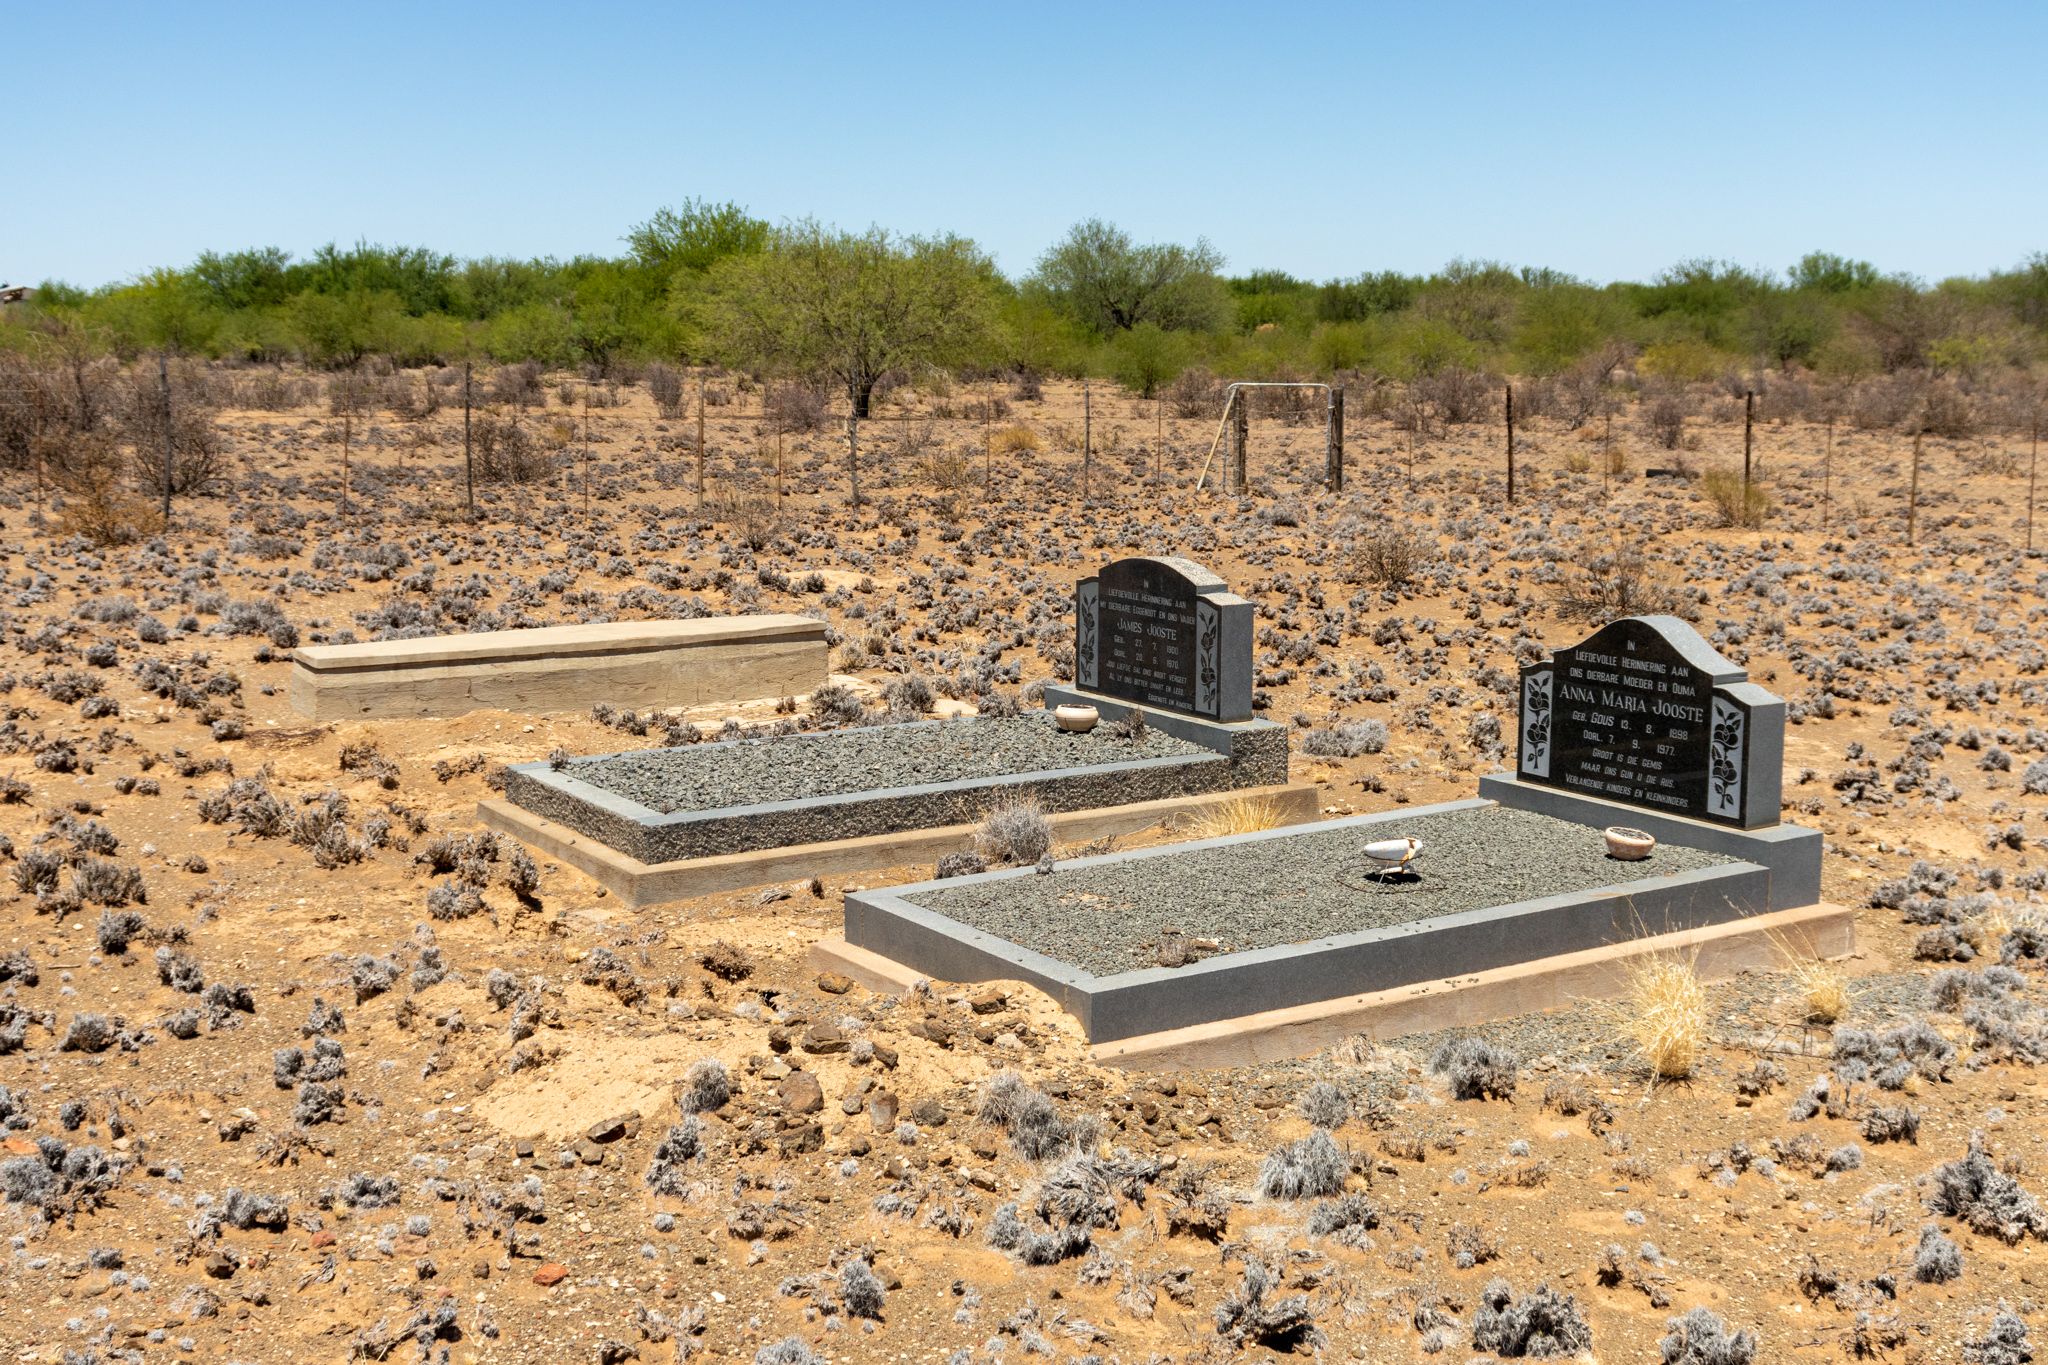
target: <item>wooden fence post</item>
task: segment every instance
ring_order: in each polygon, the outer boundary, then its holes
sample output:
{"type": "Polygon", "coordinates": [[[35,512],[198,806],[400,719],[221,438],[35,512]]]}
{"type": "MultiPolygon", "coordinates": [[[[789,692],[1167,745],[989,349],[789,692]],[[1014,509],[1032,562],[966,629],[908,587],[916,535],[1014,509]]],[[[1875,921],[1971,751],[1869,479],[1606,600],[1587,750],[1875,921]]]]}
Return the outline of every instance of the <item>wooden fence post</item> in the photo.
{"type": "Polygon", "coordinates": [[[1614,471],[1614,460],[1611,425],[1612,421],[1612,411],[1604,414],[1602,445],[1603,481],[1603,496],[1611,498],[1611,482],[1614,471]]]}
{"type": "Polygon", "coordinates": [[[464,454],[467,510],[469,519],[474,522],[476,518],[471,430],[472,398],[472,362],[465,361],[463,404],[463,446],[464,454]]]}
{"type": "Polygon", "coordinates": [[[1247,393],[1241,389],[1234,389],[1232,393],[1233,413],[1233,442],[1232,463],[1235,491],[1242,495],[1246,490],[1247,484],[1249,415],[1247,393]]]}
{"type": "Polygon", "coordinates": [[[1092,406],[1091,387],[1088,381],[1084,380],[1084,440],[1082,482],[1082,499],[1085,504],[1090,498],[1092,474],[1092,406]]]}
{"type": "Polygon", "coordinates": [[[340,506],[341,516],[345,525],[349,516],[350,470],[350,456],[352,436],[352,418],[354,398],[354,369],[351,365],[345,387],[340,506]]]}
{"type": "Polygon", "coordinates": [[[1752,473],[1754,390],[1745,390],[1744,456],[1743,479],[1744,508],[1746,516],[1752,473]]]}
{"type": "Polygon", "coordinates": [[[1824,457],[1824,477],[1822,519],[1822,530],[1826,529],[1831,513],[1831,477],[1832,451],[1834,440],[1834,418],[1831,414],[1827,420],[1826,441],[1824,457]]]}
{"type": "Polygon", "coordinates": [[[848,417],[850,505],[857,508],[864,502],[859,486],[858,437],[859,418],[856,411],[848,417]]]}
{"type": "Polygon", "coordinates": [[[2033,416],[2026,514],[2026,540],[2025,551],[2030,557],[2033,553],[2035,496],[2040,424],[2040,413],[2037,407],[2033,416]]]}
{"type": "Polygon", "coordinates": [[[164,471],[162,487],[162,528],[167,532],[170,525],[173,478],[173,439],[171,401],[165,352],[159,351],[159,372],[164,428],[164,471]]]}
{"type": "Polygon", "coordinates": [[[1327,429],[1327,479],[1330,492],[1341,492],[1343,484],[1344,427],[1345,393],[1343,386],[1333,386],[1329,391],[1327,429]]]}

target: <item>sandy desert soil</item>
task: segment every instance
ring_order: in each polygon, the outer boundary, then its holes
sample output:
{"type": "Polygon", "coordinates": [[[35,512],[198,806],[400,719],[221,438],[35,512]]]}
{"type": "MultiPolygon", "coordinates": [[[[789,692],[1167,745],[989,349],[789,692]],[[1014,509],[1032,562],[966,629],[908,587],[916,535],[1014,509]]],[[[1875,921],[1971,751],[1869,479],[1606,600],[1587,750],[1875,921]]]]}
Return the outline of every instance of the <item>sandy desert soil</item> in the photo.
{"type": "MultiPolygon", "coordinates": [[[[1604,478],[1605,433],[1532,423],[1507,509],[1497,426],[1408,434],[1354,407],[1347,492],[1323,491],[1321,428],[1258,423],[1249,496],[1191,490],[1214,425],[1095,394],[1090,499],[1081,499],[1079,389],[1052,385],[993,424],[1035,430],[1046,449],[982,462],[984,428],[965,390],[864,428],[866,508],[843,505],[843,441],[819,432],[786,437],[781,508],[697,513],[689,422],[659,422],[639,389],[590,414],[550,399],[523,422],[568,424],[568,457],[548,485],[481,489],[479,523],[462,518],[459,410],[352,422],[344,517],[339,419],[324,410],[226,412],[234,478],[214,496],[181,499],[169,535],[104,550],[51,531],[33,479],[12,478],[0,499],[7,586],[0,829],[11,843],[0,967],[2,1358],[38,1361],[833,1361],[1483,1358],[1548,1323],[1568,1356],[1655,1361],[1671,1319],[1699,1306],[1758,1338],[1758,1361],[2025,1359],[1988,1340],[2000,1305],[2037,1324],[2048,1182],[2039,1078],[2048,753],[2048,561],[2018,553],[2026,474],[2000,442],[1925,442],[1914,547],[1904,544],[1910,442],[1892,434],[1765,426],[1757,446],[1777,507],[1761,530],[1724,529],[1625,413],[1612,427],[1628,473],[1604,478]],[[1096,1068],[1059,1010],[1031,991],[945,986],[897,1003],[816,973],[804,955],[839,919],[834,879],[628,913],[582,876],[481,836],[472,814],[501,764],[664,742],[664,718],[474,714],[452,720],[310,725],[285,704],[289,646],[351,637],[709,611],[822,611],[874,711],[1017,696],[1070,661],[1071,582],[1121,554],[1187,553],[1256,603],[1263,714],[1297,725],[1294,778],[1322,783],[1332,813],[1467,796],[1512,739],[1515,664],[1586,633],[1558,605],[1600,556],[1633,549],[1719,646],[1791,703],[1786,815],[1826,831],[1826,895],[1862,909],[1844,1020],[1812,1023],[1799,980],[1756,976],[1713,989],[1714,1034],[1692,1079],[1654,1085],[1604,1005],[1483,1030],[1499,1053],[1430,1069],[1438,1039],[1364,1039],[1290,1065],[1155,1078],[1096,1068]],[[1416,581],[1385,589],[1352,573],[1355,551],[1391,525],[1429,537],[1416,581]]],[[[775,443],[745,393],[710,417],[710,492],[771,487],[775,443]]],[[[1739,464],[1740,423],[1701,423],[1691,465],[1739,464]]],[[[762,704],[747,724],[799,723],[762,704]]]]}

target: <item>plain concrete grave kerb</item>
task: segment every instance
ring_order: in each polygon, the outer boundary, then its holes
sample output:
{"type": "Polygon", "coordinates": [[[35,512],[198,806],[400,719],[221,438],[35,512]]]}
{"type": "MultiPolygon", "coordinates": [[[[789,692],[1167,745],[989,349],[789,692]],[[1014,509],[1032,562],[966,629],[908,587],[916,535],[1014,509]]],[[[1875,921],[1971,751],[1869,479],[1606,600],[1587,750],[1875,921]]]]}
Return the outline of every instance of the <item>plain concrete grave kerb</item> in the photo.
{"type": "Polygon", "coordinates": [[[597,702],[632,708],[677,708],[809,694],[828,678],[827,623],[807,616],[776,615],[584,624],[300,648],[294,651],[289,693],[293,709],[314,720],[451,717],[482,708],[531,713],[586,711],[597,702]]]}

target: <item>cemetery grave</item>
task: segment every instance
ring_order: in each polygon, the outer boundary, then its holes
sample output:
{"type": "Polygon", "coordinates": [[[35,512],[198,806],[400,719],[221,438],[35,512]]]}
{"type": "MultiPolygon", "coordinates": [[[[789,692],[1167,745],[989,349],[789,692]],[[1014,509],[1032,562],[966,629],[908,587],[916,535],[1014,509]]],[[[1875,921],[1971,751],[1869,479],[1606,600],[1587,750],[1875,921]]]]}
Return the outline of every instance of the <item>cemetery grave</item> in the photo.
{"type": "Polygon", "coordinates": [[[794,614],[754,614],[727,617],[566,625],[300,647],[292,651],[291,702],[298,714],[320,721],[406,717],[446,717],[484,708],[533,713],[587,710],[593,703],[664,708],[803,695],[827,679],[826,624],[794,614]]]}
{"type": "MultiPolygon", "coordinates": [[[[1231,1023],[1255,1030],[1257,1017],[1595,952],[1645,950],[1686,934],[1725,937],[1760,915],[1778,935],[1795,926],[1805,948],[1837,953],[1848,947],[1848,913],[1819,905],[1819,834],[1777,822],[1783,707],[1675,617],[1621,619],[1524,672],[1520,777],[1488,776],[1474,799],[1085,858],[1050,868],[1010,870],[847,895],[846,945],[940,980],[1028,980],[1077,1017],[1094,1045],[1231,1023]],[[1654,834],[1657,844],[1639,861],[1613,856],[1607,829],[1654,834]],[[1392,877],[1363,848],[1404,838],[1419,852],[1392,877]]],[[[1156,668],[1098,666],[1097,681],[1154,692],[1156,668]]],[[[1109,571],[1082,584],[1081,602],[1108,602],[1109,571]]]]}
{"type": "MultiPolygon", "coordinates": [[[[998,807],[1026,801],[1085,837],[1142,826],[1196,808],[1207,798],[1247,794],[1269,800],[1281,821],[1314,816],[1314,788],[1288,785],[1287,730],[1251,716],[1250,604],[1223,591],[1222,581],[1186,560],[1124,560],[1111,564],[1077,592],[1077,653],[1103,692],[1047,687],[1045,711],[1009,717],[968,717],[719,742],[522,764],[508,769],[504,800],[483,802],[482,819],[583,867],[642,905],[706,889],[689,865],[748,854],[787,855],[751,865],[756,870],[790,867],[787,857],[813,860],[803,874],[896,863],[969,838],[972,826],[998,807]],[[1060,728],[1052,710],[1079,702],[1096,708],[1099,723],[1082,733],[1060,728]]],[[[730,887],[751,873],[727,863],[697,870],[730,887]]]]}
{"type": "MultiPolygon", "coordinates": [[[[1274,466],[1243,501],[1192,502],[1128,479],[1079,501],[1073,467],[1051,457],[1010,463],[962,539],[905,538],[891,514],[791,494],[804,534],[761,548],[695,514],[689,460],[669,458],[645,393],[629,386],[588,521],[553,488],[482,499],[476,527],[418,519],[446,466],[408,454],[356,469],[357,536],[332,523],[336,411],[232,415],[252,479],[205,524],[112,552],[46,538],[22,566],[8,783],[16,917],[0,1011],[21,1249],[16,1336],[77,1354],[251,1355],[408,1354],[407,1328],[461,1299],[465,1337],[516,1358],[595,1359],[586,1323],[603,1318],[647,1359],[691,1343],[737,1359],[798,1330],[825,1352],[940,1359],[1037,1307],[1103,1326],[1103,1356],[1186,1355],[1247,1268],[1214,1255],[1203,1205],[1229,1210],[1228,1242],[1323,1250],[1340,1271],[1318,1317],[1332,1338],[1403,1358],[1425,1351],[1410,1283],[1489,1312],[1482,1285],[1568,1276],[1604,1360],[1655,1360],[1666,1317],[1704,1300],[1764,1338],[1756,1359],[1840,1357],[1865,1308],[1924,1342],[1978,1339],[2033,1260],[1959,1215],[1922,1206],[1954,1166],[2038,1195],[2045,756],[2041,562],[2017,551],[2018,481],[1971,473],[1903,548],[1907,444],[1841,428],[1833,520],[1823,513],[1819,424],[1772,433],[1783,540],[1712,528],[1694,480],[1603,481],[1557,467],[1578,446],[1561,420],[1541,419],[1542,463],[1509,513],[1485,490],[1499,447],[1456,425],[1424,443],[1411,510],[1431,567],[1400,591],[1348,578],[1345,552],[1383,518],[1377,482],[1338,502],[1274,466]],[[941,843],[841,876],[816,854],[768,850],[780,886],[641,912],[552,853],[476,832],[476,802],[501,794],[504,764],[672,743],[667,718],[596,709],[310,721],[288,705],[293,647],[684,614],[813,613],[871,717],[888,682],[922,675],[945,702],[1014,697],[1038,675],[1074,682],[1074,582],[1116,555],[1188,550],[1255,605],[1256,715],[1288,727],[1295,783],[1320,782],[1323,807],[1401,816],[1345,835],[1347,846],[1419,829],[1416,883],[1356,900],[1374,915],[1418,910],[1461,850],[1416,811],[1463,798],[1580,803],[1587,838],[1614,822],[1662,834],[1648,865],[1588,861],[1642,879],[1679,847],[1760,865],[1799,831],[1705,819],[1518,777],[1519,665],[1605,622],[1560,601],[1631,526],[1682,614],[1787,703],[1783,818],[1826,832],[1826,900],[1860,909],[1852,959],[1726,978],[1725,938],[1701,943],[1701,1047],[1682,1084],[1659,1081],[1627,1007],[1524,993],[1549,958],[1375,993],[1375,1012],[1295,1006],[1292,1031],[1218,1021],[1239,1052],[1087,1040],[1057,995],[991,981],[886,997],[806,961],[852,881],[875,888],[929,877],[941,843]],[[1019,1076],[1074,1133],[1176,1164],[1096,1244],[1052,1265],[989,1244],[1013,1201],[1035,1234],[1072,1149],[1026,1148],[979,1109],[1019,1076]],[[890,1321],[824,1336],[803,1283],[835,1284],[848,1248],[875,1246],[890,1321]],[[1269,1196],[1265,1170],[1327,1126],[1347,1188],[1327,1201],[1269,1196]],[[1369,1251],[1321,1229],[1365,1204],[1425,1221],[1372,1231],[1369,1251]],[[704,1311],[703,1336],[633,1339],[638,1302],[674,1320],[704,1311]],[[1492,1050],[1480,1073],[1521,1087],[1472,1098],[1457,1046],[1492,1050]],[[1842,1300],[1806,1298],[1808,1255],[1843,1278],[1842,1300]],[[1658,1247],[1608,1284],[1607,1243],[1658,1247]],[[112,1162],[72,1184],[52,1145],[112,1162]],[[1957,1258],[1960,1280],[1909,1283],[1903,1269],[1957,1258]],[[1903,1093],[1876,1081],[1933,1039],[1903,1093]],[[1327,742],[1372,726],[1381,740],[1341,752],[1327,742]],[[1474,1228],[1501,1250],[1467,1268],[1474,1228]],[[1863,1278],[1898,1267],[1895,1302],[1863,1278]],[[984,1301],[960,1323],[962,1277],[984,1301]]],[[[1202,969],[1255,939],[1188,918],[1132,939],[1202,969]]],[[[1079,386],[1051,380],[1027,420],[1080,422],[1079,386]]],[[[713,494],[750,432],[710,414],[713,494]]],[[[1210,429],[1184,420],[1165,467],[1190,484],[1210,429]]],[[[1740,427],[1701,420],[1706,466],[1739,460],[1740,427]]],[[[875,493],[919,519],[925,504],[901,463],[875,493]]],[[[1049,876],[1006,882],[1050,889],[1082,870],[1068,847],[1049,876]]],[[[1747,933],[1801,907],[1687,932],[1747,933]]],[[[1480,1352],[1454,1326],[1431,1358],[1480,1352]]],[[[446,413],[399,428],[461,437],[446,413]]],[[[938,424],[971,447],[979,420],[938,424]]]]}

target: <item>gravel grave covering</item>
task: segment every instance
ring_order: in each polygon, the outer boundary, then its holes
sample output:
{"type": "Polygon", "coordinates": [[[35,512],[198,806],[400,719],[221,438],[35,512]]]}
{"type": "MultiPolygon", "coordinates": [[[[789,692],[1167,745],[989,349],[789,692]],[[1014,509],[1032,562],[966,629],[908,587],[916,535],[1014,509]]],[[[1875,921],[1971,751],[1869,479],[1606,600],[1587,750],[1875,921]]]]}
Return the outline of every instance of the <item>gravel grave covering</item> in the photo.
{"type": "Polygon", "coordinates": [[[929,891],[905,899],[918,906],[1101,976],[1153,966],[1159,930],[1173,928],[1189,939],[1215,939],[1226,953],[1290,944],[1733,863],[1734,858],[1662,843],[1646,861],[1629,863],[1607,857],[1602,831],[1546,816],[1499,807],[1483,807],[1147,857],[929,891]],[[1367,843],[1410,835],[1423,841],[1412,884],[1373,889],[1363,875],[1372,865],[1357,852],[1367,843]]]}
{"type": "Polygon", "coordinates": [[[956,781],[993,778],[1155,758],[1208,756],[1214,751],[1150,728],[1137,740],[1118,739],[1105,724],[1086,734],[1062,733],[1043,712],[1014,718],[988,719],[965,718],[932,723],[862,727],[827,733],[690,745],[570,761],[566,775],[655,810],[702,811],[956,781]]]}

